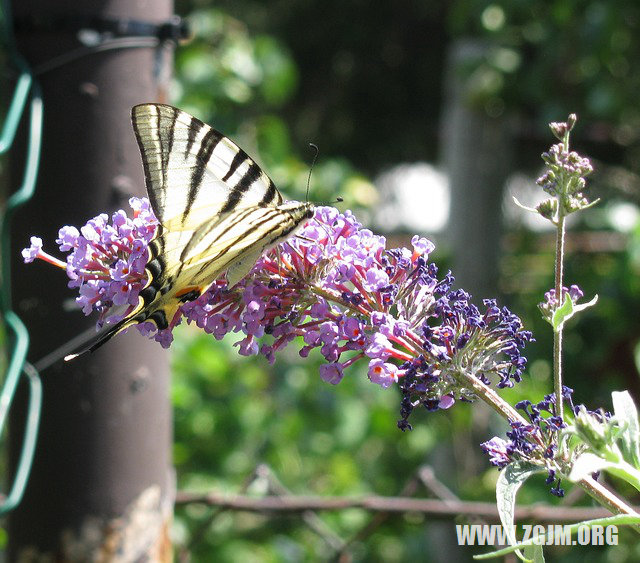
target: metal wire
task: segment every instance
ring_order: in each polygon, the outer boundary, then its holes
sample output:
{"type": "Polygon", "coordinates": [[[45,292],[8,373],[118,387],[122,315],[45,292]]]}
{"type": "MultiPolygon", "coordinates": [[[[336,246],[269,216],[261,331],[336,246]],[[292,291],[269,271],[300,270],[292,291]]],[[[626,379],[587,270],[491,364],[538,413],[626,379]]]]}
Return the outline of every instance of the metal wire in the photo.
{"type": "Polygon", "coordinates": [[[29,113],[29,126],[24,173],[19,189],[9,197],[3,214],[0,218],[0,242],[3,260],[1,265],[3,283],[0,292],[0,309],[12,341],[9,364],[0,393],[0,434],[4,428],[20,378],[25,377],[28,384],[29,397],[23,442],[17,468],[9,491],[0,504],[0,516],[15,508],[22,499],[32,465],[37,437],[42,401],[42,390],[39,374],[26,360],[29,343],[29,333],[19,317],[11,308],[10,233],[10,223],[13,212],[31,198],[34,192],[39,165],[42,131],[43,104],[39,86],[26,62],[17,51],[12,31],[9,4],[7,0],[2,0],[1,9],[0,34],[9,54],[10,60],[19,73],[7,115],[0,134],[0,154],[5,153],[12,147],[20,120],[27,106],[29,113]]]}

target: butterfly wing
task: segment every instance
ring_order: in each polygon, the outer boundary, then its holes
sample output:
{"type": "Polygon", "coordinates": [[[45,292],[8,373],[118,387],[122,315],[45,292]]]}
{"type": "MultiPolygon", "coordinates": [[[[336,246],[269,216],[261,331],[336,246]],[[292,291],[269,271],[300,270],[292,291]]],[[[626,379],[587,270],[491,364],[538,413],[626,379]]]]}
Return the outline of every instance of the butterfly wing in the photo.
{"type": "Polygon", "coordinates": [[[141,152],[147,188],[152,207],[161,224],[176,230],[182,229],[191,230],[218,215],[230,212],[238,207],[278,205],[284,200],[272,181],[246,153],[228,138],[196,118],[174,107],[157,104],[143,104],[132,108],[132,123],[141,152]]]}
{"type": "MultiPolygon", "coordinates": [[[[133,107],[132,122],[141,152],[147,187],[152,207],[161,224],[157,238],[151,244],[152,255],[148,269],[150,281],[142,296],[145,306],[160,293],[167,304],[175,297],[199,295],[215,278],[238,262],[247,263],[246,254],[257,255],[292,231],[309,213],[310,205],[293,202],[283,203],[283,199],[273,182],[245,152],[228,138],[196,118],[171,106],[156,104],[144,104],[133,107]]],[[[166,320],[158,316],[149,318],[163,329],[175,311],[165,311],[166,320]]],[[[235,277],[229,280],[230,286],[238,281],[237,274],[246,270],[233,267],[235,277]]]]}
{"type": "Polygon", "coordinates": [[[183,266],[184,278],[190,280],[189,283],[206,288],[219,273],[227,271],[228,286],[232,287],[249,271],[255,262],[264,251],[291,235],[311,213],[311,206],[296,202],[289,202],[278,206],[251,206],[223,215],[217,219],[204,224],[194,236],[191,243],[182,250],[181,259],[183,266]]]}
{"type": "Polygon", "coordinates": [[[146,267],[148,279],[146,286],[140,293],[138,306],[88,349],[93,351],[119,332],[134,324],[151,321],[160,329],[167,328],[181,303],[196,298],[223,272],[227,270],[229,286],[235,285],[249,270],[263,251],[289,236],[313,213],[313,206],[307,203],[285,202],[272,181],[246,153],[228,138],[196,118],[174,107],[160,104],[142,104],[132,108],[132,124],[141,153],[148,195],[154,212],[160,223],[157,234],[149,246],[149,260],[146,267]]]}

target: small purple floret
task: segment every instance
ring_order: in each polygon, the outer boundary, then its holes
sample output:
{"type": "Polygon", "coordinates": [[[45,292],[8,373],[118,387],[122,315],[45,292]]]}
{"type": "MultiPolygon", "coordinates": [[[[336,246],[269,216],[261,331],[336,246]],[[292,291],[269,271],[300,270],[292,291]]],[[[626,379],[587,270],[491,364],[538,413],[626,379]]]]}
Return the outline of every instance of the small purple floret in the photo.
{"type": "Polygon", "coordinates": [[[21,253],[23,257],[25,263],[30,263],[34,261],[38,256],[42,250],[43,243],[41,238],[33,236],[29,239],[31,244],[28,248],[23,249],[21,253]]]}

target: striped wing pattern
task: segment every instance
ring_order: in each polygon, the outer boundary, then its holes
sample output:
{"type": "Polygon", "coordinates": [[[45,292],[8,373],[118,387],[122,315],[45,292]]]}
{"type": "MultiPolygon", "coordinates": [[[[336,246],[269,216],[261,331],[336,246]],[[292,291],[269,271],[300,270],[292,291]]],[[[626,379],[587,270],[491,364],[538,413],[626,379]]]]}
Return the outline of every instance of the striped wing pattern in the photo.
{"type": "Polygon", "coordinates": [[[148,195],[154,212],[160,223],[156,237],[149,245],[148,283],[140,293],[138,306],[87,349],[93,351],[118,333],[134,324],[150,321],[159,329],[167,328],[181,303],[198,298],[218,276],[226,271],[229,287],[235,285],[250,269],[264,251],[290,236],[305,220],[313,215],[313,204],[284,200],[273,182],[246,153],[228,138],[196,118],[172,106],[159,104],[142,104],[132,108],[132,124],[141,153],[148,195]]]}

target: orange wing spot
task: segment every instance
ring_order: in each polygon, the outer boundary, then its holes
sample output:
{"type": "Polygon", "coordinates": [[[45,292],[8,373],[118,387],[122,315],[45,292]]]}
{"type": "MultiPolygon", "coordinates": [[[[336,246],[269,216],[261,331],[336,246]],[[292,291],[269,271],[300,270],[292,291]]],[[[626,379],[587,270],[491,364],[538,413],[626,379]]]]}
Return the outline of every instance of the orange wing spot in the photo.
{"type": "Polygon", "coordinates": [[[200,287],[196,286],[189,286],[191,287],[186,287],[177,292],[176,292],[175,296],[178,298],[185,295],[190,293],[195,290],[196,290],[200,291],[200,287]]]}

